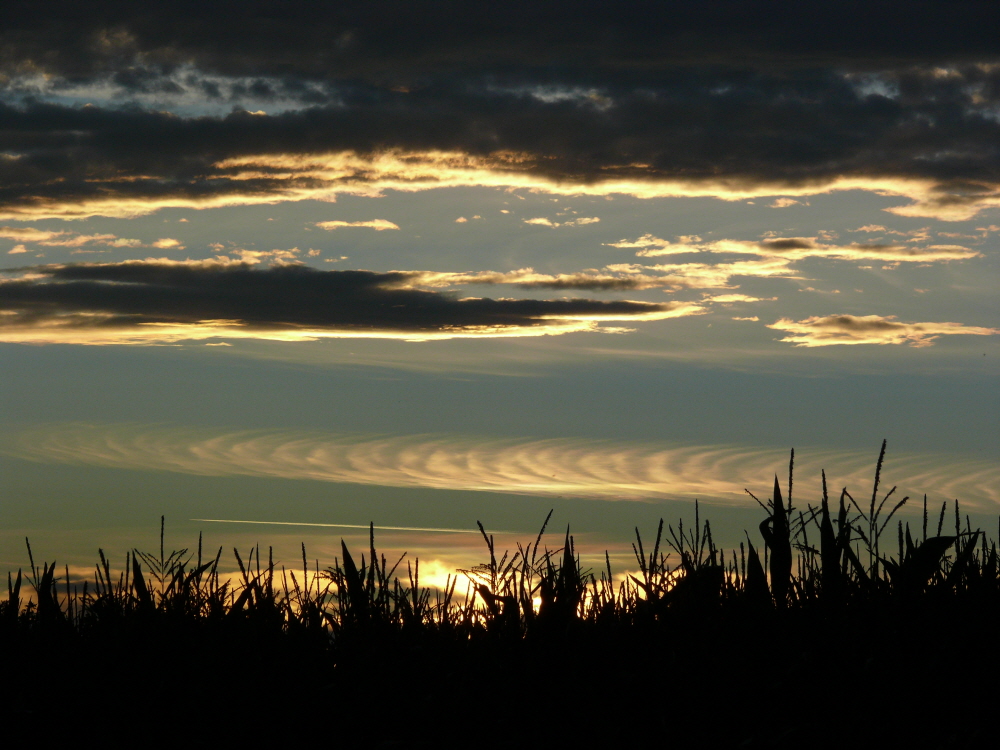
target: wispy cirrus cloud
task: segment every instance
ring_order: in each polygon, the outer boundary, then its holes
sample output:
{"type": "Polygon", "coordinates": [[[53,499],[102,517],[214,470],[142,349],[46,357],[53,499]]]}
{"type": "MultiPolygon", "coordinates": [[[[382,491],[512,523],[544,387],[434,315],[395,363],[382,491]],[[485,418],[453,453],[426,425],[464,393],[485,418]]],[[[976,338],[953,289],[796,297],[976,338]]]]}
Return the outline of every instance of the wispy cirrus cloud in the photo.
{"type": "Polygon", "coordinates": [[[965,325],[952,322],[903,322],[896,320],[896,316],[881,316],[829,315],[825,316],[813,316],[799,321],[783,318],[767,327],[789,333],[780,340],[804,347],[868,344],[908,344],[915,347],[930,347],[941,335],[1000,335],[1000,329],[965,325]]]}
{"type": "Polygon", "coordinates": [[[922,247],[896,244],[866,243],[853,243],[849,245],[834,245],[809,237],[776,238],[754,241],[725,239],[710,241],[684,239],[674,242],[646,234],[635,240],[622,240],[608,245],[619,248],[635,248],[639,257],[653,257],[694,253],[734,254],[776,258],[793,261],[809,258],[828,258],[844,260],[875,260],[889,262],[938,262],[983,257],[979,251],[964,246],[935,244],[922,247]]]}
{"type": "Polygon", "coordinates": [[[0,238],[9,239],[19,242],[30,242],[34,243],[51,240],[63,237],[72,233],[61,231],[56,231],[42,230],[31,227],[18,227],[4,226],[0,228],[0,238]]]}
{"type": "Polygon", "coordinates": [[[147,244],[137,239],[124,238],[108,233],[83,234],[78,232],[42,230],[31,227],[18,227],[2,226],[0,230],[0,238],[11,239],[21,243],[30,243],[46,247],[55,247],[78,248],[89,245],[98,245],[116,248],[133,248],[184,249],[184,245],[180,241],[173,238],[161,238],[147,244]]]}
{"type": "Polygon", "coordinates": [[[632,263],[607,265],[606,270],[621,274],[631,273],[658,279],[659,284],[676,290],[687,289],[736,288],[734,281],[737,277],[804,279],[803,273],[796,264],[808,259],[819,258],[846,261],[875,261],[894,264],[905,263],[935,263],[966,260],[983,257],[978,250],[959,245],[932,244],[923,246],[913,245],[869,243],[853,243],[849,245],[837,245],[810,237],[772,238],[757,240],[739,240],[725,239],[706,241],[699,237],[685,236],[671,242],[648,233],[635,239],[623,239],[606,245],[611,247],[635,250],[638,257],[649,258],[688,256],[693,259],[682,262],[646,264],[632,263]],[[732,256],[756,256],[751,260],[734,260],[732,256]]]}
{"type": "Polygon", "coordinates": [[[737,288],[738,284],[733,283],[735,277],[780,278],[793,279],[802,278],[800,273],[791,268],[788,260],[780,258],[764,258],[759,260],[708,263],[696,262],[666,264],[662,263],[648,265],[640,264],[611,264],[605,267],[609,271],[625,274],[634,274],[638,278],[656,279],[659,286],[675,290],[692,289],[718,289],[737,288]]]}
{"type": "Polygon", "coordinates": [[[773,301],[777,301],[778,297],[762,298],[736,293],[731,294],[723,294],[717,295],[705,294],[702,299],[707,302],[714,302],[724,304],[728,304],[740,302],[750,302],[773,301]]]}
{"type": "MultiPolygon", "coordinates": [[[[744,488],[766,492],[775,472],[788,465],[786,450],[722,446],[625,443],[571,439],[502,439],[440,435],[374,436],[286,431],[223,431],[200,428],[133,425],[57,424],[5,435],[0,445],[2,453],[32,460],[178,472],[208,476],[247,475],[339,482],[617,500],[649,500],[696,497],[711,501],[747,504],[744,488]]],[[[883,474],[883,484],[900,484],[900,495],[921,492],[961,498],[963,505],[984,508],[1000,503],[1000,469],[996,464],[941,455],[892,455],[883,474]]],[[[871,487],[874,457],[868,452],[799,449],[796,453],[796,476],[818,481],[822,468],[837,486],[871,487]]]]}

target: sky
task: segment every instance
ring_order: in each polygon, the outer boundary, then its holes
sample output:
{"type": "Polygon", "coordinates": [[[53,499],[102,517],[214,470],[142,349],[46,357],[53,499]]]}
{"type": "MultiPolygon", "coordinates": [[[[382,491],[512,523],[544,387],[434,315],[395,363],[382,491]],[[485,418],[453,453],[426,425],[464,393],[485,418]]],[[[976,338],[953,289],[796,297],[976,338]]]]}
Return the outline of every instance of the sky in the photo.
{"type": "Polygon", "coordinates": [[[172,546],[265,546],[293,565],[301,543],[331,562],[342,538],[363,545],[371,521],[381,546],[420,557],[432,581],[482,558],[477,519],[508,545],[533,536],[551,508],[553,548],[569,524],[585,556],[604,552],[626,568],[635,527],[652,536],[658,520],[710,518],[719,543],[732,547],[763,518],[748,490],[765,500],[776,473],[786,486],[791,448],[795,448],[794,503],[802,509],[819,501],[823,468],[832,488],[868,502],[881,441],[888,440],[882,491],[911,497],[900,518],[918,524],[924,493],[935,512],[945,500],[992,531],[1000,508],[1000,283],[1000,8],[994,2],[670,3],[375,2],[292,7],[284,3],[12,3],[0,44],[0,569],[26,565],[25,536],[39,559],[57,559],[84,576],[101,547],[115,554],[156,544],[161,514],[172,546]]]}

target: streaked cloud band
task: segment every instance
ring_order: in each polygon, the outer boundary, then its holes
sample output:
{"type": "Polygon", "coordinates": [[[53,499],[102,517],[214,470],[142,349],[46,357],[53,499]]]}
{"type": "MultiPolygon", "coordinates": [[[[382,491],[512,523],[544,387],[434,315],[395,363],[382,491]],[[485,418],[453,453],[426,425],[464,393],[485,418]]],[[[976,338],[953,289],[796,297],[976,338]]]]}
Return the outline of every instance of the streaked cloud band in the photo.
{"type": "MultiPolygon", "coordinates": [[[[783,475],[787,467],[786,449],[658,443],[624,443],[566,438],[550,439],[496,439],[466,436],[418,435],[382,436],[283,431],[227,431],[198,428],[124,424],[98,425],[73,423],[41,426],[6,436],[0,448],[3,453],[28,460],[174,472],[208,476],[240,475],[405,487],[464,490],[611,500],[656,500],[693,497],[726,503],[745,504],[744,487],[766,494],[775,473],[783,475]]],[[[890,454],[883,475],[883,485],[899,484],[902,494],[928,493],[932,498],[960,498],[969,508],[1000,504],[1000,468],[996,464],[942,454],[890,454]]],[[[800,448],[796,461],[797,487],[802,487],[800,500],[817,501],[820,471],[825,468],[832,488],[848,487],[859,498],[871,489],[875,452],[800,448]]]]}

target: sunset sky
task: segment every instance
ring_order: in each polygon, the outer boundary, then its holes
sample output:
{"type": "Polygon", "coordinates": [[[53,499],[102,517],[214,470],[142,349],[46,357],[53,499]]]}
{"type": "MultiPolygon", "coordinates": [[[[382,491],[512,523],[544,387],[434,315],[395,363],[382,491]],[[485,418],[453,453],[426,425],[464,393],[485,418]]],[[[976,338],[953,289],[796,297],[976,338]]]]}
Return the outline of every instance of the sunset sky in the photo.
{"type": "Polygon", "coordinates": [[[387,544],[449,569],[480,553],[474,525],[531,536],[551,507],[557,536],[570,523],[586,550],[625,553],[633,525],[654,533],[656,518],[692,518],[695,497],[730,547],[762,517],[744,487],[763,497],[796,448],[795,504],[818,502],[821,472],[867,501],[881,440],[889,440],[884,486],[933,504],[954,500],[993,528],[1000,503],[1000,41],[997,3],[766,3],[585,3],[366,2],[287,10],[285,3],[55,4],[16,3],[0,34],[0,570],[25,565],[24,536],[42,557],[85,568],[104,549],[152,546],[163,514],[171,544],[248,545],[259,540],[293,560],[301,539],[322,559],[371,520],[387,544]],[[224,525],[217,520],[349,526],[224,525]]]}

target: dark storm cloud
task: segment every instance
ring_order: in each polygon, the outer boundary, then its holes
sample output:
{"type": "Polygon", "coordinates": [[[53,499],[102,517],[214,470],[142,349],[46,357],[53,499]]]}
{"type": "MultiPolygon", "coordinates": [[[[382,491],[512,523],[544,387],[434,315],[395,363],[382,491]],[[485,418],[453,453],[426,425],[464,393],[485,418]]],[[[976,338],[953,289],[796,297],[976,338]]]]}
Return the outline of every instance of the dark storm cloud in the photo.
{"type": "MultiPolygon", "coordinates": [[[[930,81],[926,95],[864,96],[853,84],[831,73],[809,81],[748,80],[723,92],[690,81],[679,88],[622,92],[606,107],[589,100],[547,101],[525,92],[438,89],[349,99],[345,104],[266,116],[237,111],[225,117],[184,118],[166,113],[34,103],[0,108],[0,210],[7,215],[62,214],[68,205],[126,200],[208,206],[214,201],[286,199],[368,183],[380,189],[380,175],[364,163],[364,158],[393,150],[406,154],[449,152],[477,157],[483,170],[567,186],[596,186],[612,179],[641,187],[663,181],[724,184],[733,192],[769,185],[773,192],[819,188],[834,180],[932,180],[926,200],[948,208],[993,200],[1000,177],[1000,124],[991,108],[973,103],[1000,87],[994,82],[973,92],[959,73],[946,85],[930,81]],[[268,161],[274,156],[330,154],[352,152],[362,161],[332,177],[321,170],[268,161]]],[[[392,178],[412,188],[448,182],[443,174],[411,176],[405,169],[392,178]]]]}
{"type": "Polygon", "coordinates": [[[402,337],[439,333],[508,332],[542,330],[553,333],[592,329],[595,321],[664,318],[686,313],[692,306],[624,301],[460,298],[451,293],[411,289],[412,273],[355,271],[321,271],[291,264],[258,271],[245,263],[132,261],[123,263],[44,266],[16,270],[29,275],[0,282],[0,339],[6,339],[5,330],[42,335],[51,332],[53,341],[65,333],[70,340],[83,329],[144,331],[152,339],[160,329],[174,338],[184,338],[183,327],[192,326],[213,336],[269,334],[289,338],[308,338],[336,332],[354,336],[396,334],[402,337]],[[584,320],[586,325],[564,325],[584,320]]]}
{"type": "Polygon", "coordinates": [[[18,5],[0,35],[0,61],[14,98],[0,112],[0,216],[130,215],[165,205],[211,206],[229,202],[301,199],[369,183],[373,188],[449,184],[443,174],[455,166],[385,174],[364,162],[377,154],[445,152],[475,157],[478,169],[501,175],[485,184],[588,188],[616,181],[638,195],[650,184],[708,185],[706,194],[819,190],[835,181],[925,181],[921,188],[881,185],[925,205],[924,213],[964,215],[1000,201],[1000,34],[1000,6],[995,3],[767,3],[678,3],[482,4],[432,3],[345,3],[289,9],[286,4],[93,4],[48,8],[35,4],[18,5]],[[64,107],[21,96],[43,73],[51,96],[103,82],[128,95],[166,97],[185,91],[203,101],[295,101],[300,109],[267,116],[240,111],[221,117],[185,117],[131,107],[64,107]],[[275,157],[347,153],[358,156],[353,166],[326,171],[275,157]]]}
{"type": "Polygon", "coordinates": [[[549,75],[585,79],[654,71],[665,66],[753,60],[755,65],[800,63],[866,66],[920,62],[973,60],[996,53],[1000,8],[989,0],[941,3],[864,0],[804,3],[799,0],[686,2],[505,2],[486,4],[460,1],[297,3],[277,2],[177,2],[156,4],[116,2],[7,2],[0,47],[7,70],[22,70],[27,66],[76,81],[141,66],[169,73],[185,63],[221,75],[321,80],[416,81],[445,72],[489,71],[499,73],[549,71],[549,75]]]}

